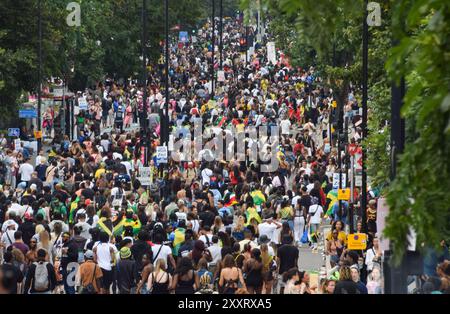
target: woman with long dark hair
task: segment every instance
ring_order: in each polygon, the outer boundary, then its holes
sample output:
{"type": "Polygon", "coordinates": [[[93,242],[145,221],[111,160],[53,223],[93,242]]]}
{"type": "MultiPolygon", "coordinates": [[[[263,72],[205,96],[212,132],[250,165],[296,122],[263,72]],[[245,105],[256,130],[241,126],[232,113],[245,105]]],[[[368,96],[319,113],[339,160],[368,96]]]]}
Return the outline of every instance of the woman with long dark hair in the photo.
{"type": "Polygon", "coordinates": [[[245,281],[244,281],[241,269],[238,268],[232,255],[228,253],[223,259],[222,264],[222,268],[220,273],[219,286],[220,290],[225,294],[234,294],[238,288],[238,283],[240,283],[245,290],[246,286],[245,281]]]}
{"type": "Polygon", "coordinates": [[[175,290],[175,294],[194,294],[195,290],[199,287],[199,279],[198,275],[195,271],[191,260],[187,257],[182,257],[179,261],[177,267],[175,271],[174,278],[172,285],[172,289],[175,290]]]}
{"type": "Polygon", "coordinates": [[[262,273],[263,263],[262,265],[261,251],[256,248],[251,251],[251,255],[250,259],[249,259],[244,262],[243,271],[246,275],[246,279],[245,280],[248,292],[251,294],[261,294],[262,290],[263,280],[262,273]]]}

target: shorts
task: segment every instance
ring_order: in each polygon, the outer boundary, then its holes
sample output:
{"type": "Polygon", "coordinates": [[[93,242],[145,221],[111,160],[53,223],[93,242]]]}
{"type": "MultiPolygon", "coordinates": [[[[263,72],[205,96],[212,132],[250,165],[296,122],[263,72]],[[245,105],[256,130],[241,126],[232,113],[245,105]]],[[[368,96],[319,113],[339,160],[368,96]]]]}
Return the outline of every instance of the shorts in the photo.
{"type": "Polygon", "coordinates": [[[113,271],[111,270],[106,270],[102,268],[101,268],[103,276],[102,275],[102,280],[103,288],[108,289],[111,285],[113,281],[113,271]]]}

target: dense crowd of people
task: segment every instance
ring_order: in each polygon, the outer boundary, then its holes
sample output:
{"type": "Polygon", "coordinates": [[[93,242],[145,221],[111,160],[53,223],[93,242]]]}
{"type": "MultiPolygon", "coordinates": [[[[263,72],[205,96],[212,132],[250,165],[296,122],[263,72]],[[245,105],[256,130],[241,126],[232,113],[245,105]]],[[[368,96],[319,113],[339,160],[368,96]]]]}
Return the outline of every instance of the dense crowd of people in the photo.
{"type": "MultiPolygon", "coordinates": [[[[160,112],[165,107],[164,86],[164,62],[156,63],[149,72],[146,101],[142,87],[131,83],[104,82],[95,90],[78,94],[89,102],[88,110],[80,110],[76,117],[77,135],[73,140],[65,135],[62,141],[40,151],[35,159],[26,149],[14,147],[2,139],[1,244],[0,292],[34,294],[60,293],[105,294],[193,294],[263,294],[277,293],[292,294],[383,293],[382,272],[382,254],[377,236],[375,195],[368,193],[367,221],[363,222],[360,207],[351,212],[348,202],[338,203],[332,175],[347,166],[344,154],[340,165],[333,126],[338,115],[333,94],[312,67],[308,69],[292,68],[285,62],[269,63],[265,45],[256,42],[254,54],[248,56],[248,63],[242,56],[239,42],[245,31],[239,20],[225,19],[222,54],[224,79],[214,83],[214,97],[209,76],[212,56],[212,27],[207,23],[188,43],[171,45],[169,70],[170,84],[169,118],[170,146],[185,143],[180,150],[173,150],[167,164],[160,163],[155,155],[162,130],[160,112]],[[231,134],[234,139],[226,148],[234,157],[211,160],[190,158],[186,148],[195,146],[195,123],[201,123],[203,144],[213,141],[214,145],[222,145],[216,139],[219,134],[231,134]],[[302,246],[316,253],[323,244],[330,263],[327,274],[315,282],[309,272],[298,268],[302,246]],[[346,244],[351,222],[357,231],[363,233],[363,224],[367,226],[368,250],[349,250],[346,244]],[[259,142],[250,136],[250,128],[280,127],[280,137],[275,141],[270,133],[259,142]],[[143,185],[140,173],[147,162],[150,169],[150,185],[143,185]],[[260,168],[270,160],[276,160],[277,167],[266,173],[260,168]],[[131,127],[147,119],[148,132],[131,127]],[[251,150],[256,147],[261,153],[257,159],[251,158],[251,150]],[[321,226],[331,223],[331,231],[325,235],[321,226]],[[239,134],[244,135],[244,141],[236,140],[239,134]]],[[[348,142],[358,144],[361,138],[361,129],[356,126],[360,118],[358,103],[351,91],[344,111],[349,123],[348,142]]],[[[449,291],[450,267],[447,256],[440,259],[437,274],[427,279],[427,290],[434,292],[449,291]]],[[[220,70],[219,51],[215,51],[214,68],[220,70]]],[[[199,156],[213,154],[212,149],[203,146],[199,156]]]]}

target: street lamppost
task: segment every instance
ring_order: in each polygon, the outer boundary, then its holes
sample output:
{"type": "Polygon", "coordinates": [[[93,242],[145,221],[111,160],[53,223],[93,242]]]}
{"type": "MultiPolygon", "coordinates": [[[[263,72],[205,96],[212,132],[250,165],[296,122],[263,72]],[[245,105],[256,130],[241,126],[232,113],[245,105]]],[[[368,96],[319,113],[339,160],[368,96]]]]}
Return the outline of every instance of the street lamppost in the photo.
{"type": "MultiPolygon", "coordinates": [[[[362,54],[362,125],[361,123],[362,131],[362,135],[363,139],[367,139],[367,110],[368,88],[368,37],[369,37],[367,20],[368,12],[367,10],[368,0],[365,0],[364,15],[363,23],[362,54]]],[[[366,217],[367,203],[367,183],[366,160],[366,151],[363,145],[362,156],[362,176],[361,189],[362,189],[360,206],[361,206],[362,231],[367,234],[367,221],[366,217]]]]}
{"type": "Polygon", "coordinates": [[[211,98],[215,97],[214,96],[214,71],[215,51],[215,0],[212,0],[212,52],[211,71],[211,98]]]}
{"type": "Polygon", "coordinates": [[[143,97],[142,103],[143,105],[143,111],[142,116],[140,121],[141,127],[142,132],[141,133],[142,138],[141,139],[141,149],[144,148],[144,165],[148,167],[148,144],[147,115],[147,77],[146,60],[147,62],[146,53],[146,0],[143,0],[142,3],[142,75],[143,97]]]}
{"type": "Polygon", "coordinates": [[[168,127],[169,119],[168,115],[169,109],[168,111],[169,105],[169,18],[168,7],[169,5],[168,0],[165,0],[165,94],[164,115],[163,124],[161,124],[161,135],[163,135],[161,139],[161,145],[167,145],[168,141],[168,127]]]}
{"type": "MultiPolygon", "coordinates": [[[[37,127],[37,131],[41,131],[41,113],[42,91],[42,5],[41,0],[39,0],[38,3],[38,48],[38,85],[38,98],[37,127]]],[[[38,148],[38,152],[40,151],[42,144],[41,138],[40,136],[37,140],[38,148]]]]}
{"type": "Polygon", "coordinates": [[[220,69],[223,70],[223,0],[220,0],[220,48],[219,46],[220,54],[220,69]]]}

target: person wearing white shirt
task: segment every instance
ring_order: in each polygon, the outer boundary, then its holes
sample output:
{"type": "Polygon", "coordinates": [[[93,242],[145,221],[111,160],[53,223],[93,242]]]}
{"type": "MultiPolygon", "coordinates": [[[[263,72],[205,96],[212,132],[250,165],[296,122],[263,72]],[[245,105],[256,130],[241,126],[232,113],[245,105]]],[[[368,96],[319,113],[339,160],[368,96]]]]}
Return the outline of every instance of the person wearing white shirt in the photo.
{"type": "Polygon", "coordinates": [[[14,240],[14,235],[17,230],[16,225],[10,223],[6,225],[6,229],[2,235],[1,239],[1,243],[5,251],[10,245],[11,245],[14,243],[15,239],[14,240]]]}
{"type": "MultiPolygon", "coordinates": [[[[308,223],[310,227],[310,234],[313,234],[318,231],[319,228],[322,220],[323,214],[323,209],[318,200],[317,197],[313,197],[312,200],[313,205],[310,206],[308,212],[308,223]]],[[[317,249],[317,239],[314,240],[316,241],[310,241],[313,242],[313,249],[317,249]]]]}
{"type": "Polygon", "coordinates": [[[211,266],[215,266],[222,258],[221,253],[221,248],[219,245],[219,239],[217,236],[213,236],[212,239],[212,245],[208,248],[207,248],[211,254],[212,259],[209,265],[211,266]]]}
{"type": "Polygon", "coordinates": [[[280,228],[281,228],[282,225],[274,220],[270,217],[267,217],[262,223],[258,225],[258,229],[260,238],[263,236],[267,237],[270,241],[272,243],[276,243],[275,239],[278,238],[275,236],[276,232],[275,231],[280,228]]]}
{"type": "Polygon", "coordinates": [[[290,133],[291,121],[290,123],[289,119],[285,119],[281,121],[280,122],[281,132],[283,136],[288,136],[290,133]]]}
{"type": "Polygon", "coordinates": [[[27,182],[31,180],[31,175],[34,171],[34,169],[32,165],[31,166],[30,161],[28,158],[25,163],[21,164],[19,168],[19,173],[21,176],[21,181],[24,182],[29,183],[27,182]]]}
{"type": "Polygon", "coordinates": [[[202,180],[202,185],[209,184],[210,184],[210,178],[213,174],[212,170],[208,168],[204,168],[201,172],[202,180]]]}
{"type": "Polygon", "coordinates": [[[153,265],[156,266],[156,262],[160,259],[163,259],[166,263],[168,266],[170,262],[171,264],[175,270],[176,266],[175,261],[172,255],[172,249],[167,245],[163,244],[164,239],[162,234],[158,233],[157,233],[154,238],[154,245],[151,247],[153,255],[153,265]]]}
{"type": "Polygon", "coordinates": [[[200,241],[204,242],[206,248],[210,247],[213,243],[212,241],[213,237],[213,236],[210,231],[204,231],[205,233],[200,236],[199,239],[200,241]]]}
{"type": "Polygon", "coordinates": [[[46,160],[46,158],[44,154],[44,152],[45,151],[41,150],[35,160],[35,165],[36,167],[41,164],[41,160],[46,160]]]}

